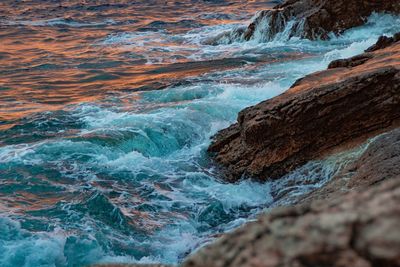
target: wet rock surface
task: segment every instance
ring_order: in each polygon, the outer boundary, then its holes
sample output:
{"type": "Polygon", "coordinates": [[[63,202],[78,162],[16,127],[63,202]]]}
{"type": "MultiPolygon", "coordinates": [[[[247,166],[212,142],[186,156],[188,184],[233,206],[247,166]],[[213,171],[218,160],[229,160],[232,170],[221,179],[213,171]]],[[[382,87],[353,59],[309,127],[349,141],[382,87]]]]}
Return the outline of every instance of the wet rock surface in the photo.
{"type": "Polygon", "coordinates": [[[264,181],[269,179],[278,178],[310,160],[319,158],[338,147],[345,147],[353,143],[362,143],[368,138],[399,124],[400,116],[400,42],[396,42],[385,48],[363,54],[350,59],[333,62],[328,70],[309,75],[299,80],[287,91],[281,95],[244,110],[240,112],[237,123],[218,133],[214,138],[209,150],[214,157],[217,163],[224,167],[227,181],[236,181],[244,177],[251,177],[264,181]]]}
{"type": "Polygon", "coordinates": [[[247,224],[233,232],[225,235],[216,242],[202,249],[187,259],[183,266],[188,267],[218,267],[222,266],[241,267],[279,267],[293,266],[300,267],[319,266],[342,267],[354,266],[359,267],[391,267],[400,266],[400,207],[400,149],[400,127],[370,140],[367,148],[357,160],[346,167],[333,177],[326,185],[303,198],[297,206],[277,208],[262,216],[256,221],[247,224]]]}
{"type": "Polygon", "coordinates": [[[387,12],[396,14],[400,13],[400,2],[396,0],[339,0],[335,1],[329,0],[288,0],[270,10],[261,11],[244,33],[244,39],[251,40],[258,31],[265,35],[266,40],[271,40],[279,33],[284,31],[289,22],[293,22],[290,29],[289,37],[296,36],[312,39],[329,39],[329,33],[339,34],[349,28],[359,26],[365,23],[366,19],[374,12],[387,12]]]}

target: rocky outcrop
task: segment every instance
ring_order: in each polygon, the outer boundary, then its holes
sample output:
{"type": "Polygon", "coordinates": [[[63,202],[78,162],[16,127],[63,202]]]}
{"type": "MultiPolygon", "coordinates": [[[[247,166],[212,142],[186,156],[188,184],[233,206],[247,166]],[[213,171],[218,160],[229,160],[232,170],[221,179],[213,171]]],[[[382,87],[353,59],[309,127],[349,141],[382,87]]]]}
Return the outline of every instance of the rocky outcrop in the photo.
{"type": "Polygon", "coordinates": [[[374,12],[383,12],[400,13],[400,1],[396,0],[294,0],[287,0],[282,4],[278,5],[271,10],[267,10],[260,12],[244,33],[244,39],[249,40],[253,38],[257,32],[262,34],[266,40],[273,39],[278,33],[283,32],[290,24],[289,37],[298,36],[304,38],[315,39],[319,38],[328,40],[330,31],[336,34],[341,34],[344,30],[364,24],[367,18],[374,12]]]}
{"type": "Polygon", "coordinates": [[[400,42],[396,42],[385,48],[364,54],[350,59],[333,62],[328,70],[315,73],[297,81],[290,89],[281,95],[244,110],[240,112],[237,123],[217,134],[208,150],[213,154],[216,162],[225,167],[227,180],[236,181],[245,175],[262,180],[277,178],[312,159],[320,158],[333,149],[355,145],[380,132],[385,131],[400,124],[400,42]]]}
{"type": "Polygon", "coordinates": [[[372,52],[381,49],[383,49],[395,43],[400,41],[400,33],[398,33],[393,36],[393,37],[382,36],[378,39],[377,43],[366,50],[365,52],[372,52]]]}
{"type": "Polygon", "coordinates": [[[400,175],[362,191],[353,191],[328,201],[318,202],[313,202],[297,206],[275,209],[255,222],[250,223],[227,235],[191,256],[182,266],[189,267],[287,267],[291,266],[302,267],[326,266],[333,267],[395,267],[400,265],[400,175]]]}

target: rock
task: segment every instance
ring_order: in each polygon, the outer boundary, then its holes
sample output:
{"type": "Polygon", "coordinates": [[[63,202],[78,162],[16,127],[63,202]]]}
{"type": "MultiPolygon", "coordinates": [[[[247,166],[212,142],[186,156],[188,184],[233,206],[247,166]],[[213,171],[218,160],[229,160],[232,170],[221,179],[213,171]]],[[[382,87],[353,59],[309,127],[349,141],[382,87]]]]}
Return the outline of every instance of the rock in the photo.
{"type": "Polygon", "coordinates": [[[382,36],[378,39],[377,43],[366,50],[366,52],[372,52],[381,49],[385,48],[399,41],[400,41],[400,33],[398,33],[393,36],[393,37],[382,36]]]}
{"type": "Polygon", "coordinates": [[[327,184],[304,197],[300,201],[301,203],[336,198],[354,189],[360,190],[364,190],[370,187],[378,184],[391,177],[400,177],[400,127],[387,133],[381,135],[373,139],[364,152],[356,161],[351,163],[334,176],[327,184]]]}
{"type": "Polygon", "coordinates": [[[400,1],[396,0],[334,0],[287,0],[282,4],[278,5],[271,10],[265,10],[259,13],[244,34],[244,39],[249,40],[253,38],[257,32],[261,33],[266,40],[271,40],[279,33],[284,31],[287,26],[291,25],[289,32],[289,37],[296,36],[312,39],[328,39],[330,32],[340,34],[347,29],[352,27],[361,26],[373,12],[389,12],[397,14],[400,13],[400,1]],[[288,22],[295,22],[292,24],[288,22]]]}
{"type": "Polygon", "coordinates": [[[335,60],[330,63],[328,67],[328,69],[338,68],[347,67],[345,68],[354,67],[364,64],[364,63],[374,57],[372,56],[374,55],[367,53],[363,53],[365,54],[358,55],[348,59],[341,59],[335,60]]]}
{"type": "Polygon", "coordinates": [[[249,223],[200,250],[185,261],[183,267],[290,267],[305,267],[318,266],[341,267],[383,267],[400,266],[400,175],[362,191],[353,191],[329,201],[315,202],[292,207],[278,208],[261,217],[257,221],[249,223]]]}
{"type": "Polygon", "coordinates": [[[209,150],[217,162],[225,168],[227,181],[237,181],[246,175],[263,181],[273,178],[278,178],[310,160],[319,158],[328,153],[333,149],[357,144],[378,133],[400,124],[400,41],[386,48],[358,56],[348,60],[343,60],[331,64],[331,69],[309,75],[299,80],[287,91],[281,95],[244,110],[240,112],[237,123],[217,134],[214,138],[209,150]]]}

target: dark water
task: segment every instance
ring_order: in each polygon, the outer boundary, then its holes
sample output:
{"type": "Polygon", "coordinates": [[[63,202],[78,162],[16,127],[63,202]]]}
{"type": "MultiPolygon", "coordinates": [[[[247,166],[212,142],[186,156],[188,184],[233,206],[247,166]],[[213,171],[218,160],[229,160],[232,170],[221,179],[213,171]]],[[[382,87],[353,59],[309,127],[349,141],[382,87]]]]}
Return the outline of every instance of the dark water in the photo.
{"type": "Polygon", "coordinates": [[[230,230],[252,218],[264,209],[286,203],[322,184],[347,162],[357,156],[359,151],[345,154],[319,162],[311,162],[278,182],[259,184],[247,181],[236,184],[223,184],[205,152],[211,136],[218,130],[232,123],[241,109],[283,92],[298,78],[308,73],[325,68],[331,60],[360,53],[382,34],[390,34],[400,30],[399,18],[383,15],[373,15],[366,26],[349,31],[343,36],[327,42],[314,42],[293,38],[289,41],[285,33],[265,44],[262,35],[247,43],[238,41],[231,44],[209,45],[209,41],[221,33],[247,24],[256,11],[273,5],[270,1],[13,1],[0,1],[0,266],[80,266],[104,262],[151,262],[178,263],[189,253],[222,233],[230,230]]]}

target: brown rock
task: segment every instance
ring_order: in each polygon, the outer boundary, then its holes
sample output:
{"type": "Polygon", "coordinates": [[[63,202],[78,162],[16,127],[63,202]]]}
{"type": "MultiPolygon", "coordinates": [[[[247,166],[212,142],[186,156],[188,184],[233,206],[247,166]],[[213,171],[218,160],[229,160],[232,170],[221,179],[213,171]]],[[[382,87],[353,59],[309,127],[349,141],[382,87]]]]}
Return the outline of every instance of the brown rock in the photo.
{"type": "Polygon", "coordinates": [[[214,155],[216,161],[226,168],[227,180],[236,181],[244,175],[253,177],[262,180],[279,177],[310,160],[321,157],[332,149],[339,146],[345,146],[356,141],[362,142],[376,133],[400,124],[400,42],[386,48],[335,64],[334,68],[312,74],[296,82],[288,91],[277,97],[241,111],[238,117],[238,123],[222,131],[216,135],[209,149],[214,155]]]}
{"type": "Polygon", "coordinates": [[[306,203],[302,205],[275,209],[268,214],[262,216],[255,222],[249,223],[197,252],[184,262],[183,267],[308,267],[314,266],[339,267],[391,267],[400,266],[400,176],[394,176],[378,185],[372,186],[362,191],[356,190],[327,201],[306,203]]]}
{"type": "Polygon", "coordinates": [[[249,26],[247,30],[244,34],[244,38],[247,40],[251,39],[256,31],[262,32],[267,40],[274,38],[276,34],[283,31],[287,26],[289,21],[295,21],[290,30],[290,36],[298,36],[303,38],[316,39],[328,39],[330,31],[336,34],[341,34],[344,30],[364,24],[367,18],[374,12],[385,12],[400,13],[400,1],[396,0],[296,0],[288,0],[270,10],[261,11],[256,18],[249,26]]]}

